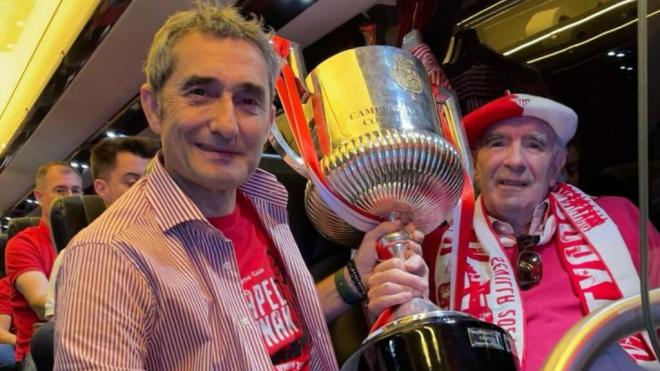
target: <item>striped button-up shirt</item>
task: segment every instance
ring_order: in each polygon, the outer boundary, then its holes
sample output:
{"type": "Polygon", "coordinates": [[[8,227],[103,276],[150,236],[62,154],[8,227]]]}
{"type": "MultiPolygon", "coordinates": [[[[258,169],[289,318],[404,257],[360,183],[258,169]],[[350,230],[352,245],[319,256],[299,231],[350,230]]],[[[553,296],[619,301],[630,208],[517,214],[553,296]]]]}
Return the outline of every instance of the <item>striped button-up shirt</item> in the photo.
{"type": "MultiPolygon", "coordinates": [[[[57,284],[55,348],[55,369],[172,370],[272,370],[273,366],[260,332],[244,299],[240,276],[232,243],[210,224],[186,194],[180,189],[157,160],[150,172],[93,223],[76,236],[68,246],[57,284]]],[[[272,175],[259,170],[239,189],[252,203],[282,259],[282,271],[289,277],[311,344],[311,365],[313,370],[334,370],[338,368],[323,314],[312,278],[305,265],[288,226],[286,210],[287,193],[272,175]]]]}

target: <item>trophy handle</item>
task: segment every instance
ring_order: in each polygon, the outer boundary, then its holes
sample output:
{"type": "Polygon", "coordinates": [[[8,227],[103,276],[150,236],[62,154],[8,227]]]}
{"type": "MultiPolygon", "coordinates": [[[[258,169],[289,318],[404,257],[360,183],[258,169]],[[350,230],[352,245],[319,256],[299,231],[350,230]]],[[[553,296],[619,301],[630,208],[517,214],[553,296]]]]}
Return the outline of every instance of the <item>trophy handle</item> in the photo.
{"type": "Polygon", "coordinates": [[[288,143],[284,138],[276,123],[273,123],[271,127],[271,133],[270,131],[269,141],[275,150],[282,158],[285,162],[288,165],[295,171],[303,177],[308,178],[307,168],[304,161],[288,143]]]}
{"type": "MultiPolygon", "coordinates": [[[[306,67],[302,54],[302,49],[299,44],[275,35],[270,39],[275,51],[283,58],[282,65],[287,64],[291,69],[302,89],[307,89],[304,78],[307,74],[306,67]]],[[[309,178],[306,166],[303,159],[292,147],[287,141],[275,121],[272,125],[269,141],[275,150],[292,169],[305,178],[309,178]]],[[[287,120],[286,115],[283,115],[283,119],[287,120]]],[[[300,93],[296,88],[296,93],[300,93]]]]}

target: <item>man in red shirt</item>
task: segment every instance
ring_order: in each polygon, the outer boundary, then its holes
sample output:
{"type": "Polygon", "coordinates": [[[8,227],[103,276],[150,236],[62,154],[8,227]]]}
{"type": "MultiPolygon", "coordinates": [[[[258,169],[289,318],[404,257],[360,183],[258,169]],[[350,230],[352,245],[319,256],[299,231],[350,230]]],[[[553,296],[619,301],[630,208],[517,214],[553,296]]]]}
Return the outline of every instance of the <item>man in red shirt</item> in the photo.
{"type": "Polygon", "coordinates": [[[48,279],[57,254],[52,244],[49,223],[51,203],[57,197],[76,195],[82,193],[82,180],[79,174],[67,163],[59,161],[43,164],[36,173],[34,195],[42,210],[40,223],[34,227],[27,228],[9,240],[6,249],[6,268],[11,287],[11,300],[17,332],[16,360],[20,363],[29,352],[29,344],[35,324],[43,320],[48,288],[48,279]]]}
{"type": "MultiPolygon", "coordinates": [[[[509,331],[516,343],[516,348],[525,370],[538,370],[564,333],[584,316],[613,301],[639,292],[638,261],[638,211],[628,200],[617,197],[590,198],[577,188],[557,181],[566,157],[565,146],[577,129],[577,115],[572,109],[549,99],[523,94],[507,94],[466,115],[464,125],[475,159],[475,179],[481,194],[474,204],[474,216],[466,224],[440,228],[427,236],[423,244],[425,258],[431,269],[431,295],[440,306],[468,312],[483,320],[494,323],[509,331]]],[[[624,349],[640,364],[653,361],[653,356],[640,335],[625,338],[593,367],[599,370],[635,367],[624,349]]],[[[650,244],[657,245],[660,241],[656,230],[649,226],[650,244]]]]}

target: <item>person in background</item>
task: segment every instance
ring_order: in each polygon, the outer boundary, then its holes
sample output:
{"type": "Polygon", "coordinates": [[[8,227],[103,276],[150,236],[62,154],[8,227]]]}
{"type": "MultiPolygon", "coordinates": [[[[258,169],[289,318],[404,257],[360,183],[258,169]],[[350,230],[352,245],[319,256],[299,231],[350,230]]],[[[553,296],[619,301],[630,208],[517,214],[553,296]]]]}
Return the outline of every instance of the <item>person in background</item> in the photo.
{"type": "Polygon", "coordinates": [[[16,341],[16,336],[12,331],[12,309],[10,301],[11,290],[8,279],[5,275],[0,281],[0,371],[12,371],[16,369],[15,351],[16,341]]]}
{"type": "MultiPolygon", "coordinates": [[[[561,337],[584,316],[618,299],[639,293],[639,249],[638,210],[629,200],[618,197],[590,197],[574,186],[556,181],[566,160],[566,145],[576,131],[578,118],[575,112],[567,106],[545,98],[523,94],[508,94],[482,106],[464,117],[464,125],[474,156],[476,182],[481,193],[476,202],[469,246],[459,247],[450,237],[455,225],[442,227],[427,236],[423,244],[425,259],[429,264],[433,299],[443,308],[453,307],[504,328],[513,336],[524,370],[538,370],[561,337]],[[452,290],[452,279],[457,288],[452,290]]],[[[654,355],[640,335],[632,335],[611,348],[593,364],[593,370],[636,369],[633,359],[641,365],[654,363],[654,355]]],[[[657,246],[660,241],[657,231],[649,224],[650,245],[657,246]]]]}
{"type": "MultiPolygon", "coordinates": [[[[90,160],[94,189],[96,193],[103,201],[107,209],[114,202],[142,176],[149,162],[155,155],[161,146],[156,139],[141,137],[116,137],[103,139],[92,148],[90,160]]],[[[48,296],[45,308],[45,318],[50,321],[36,330],[31,340],[32,357],[39,370],[49,370],[53,368],[53,350],[54,324],[52,320],[55,313],[55,287],[60,265],[67,249],[64,249],[58,254],[51,271],[48,287],[48,296]]]]}
{"type": "Polygon", "coordinates": [[[5,253],[5,260],[7,275],[11,289],[11,302],[15,324],[17,329],[16,362],[23,362],[23,368],[32,369],[34,365],[29,355],[30,339],[33,333],[35,324],[44,320],[45,310],[45,304],[47,299],[48,281],[57,253],[51,241],[50,226],[50,212],[52,202],[54,198],[82,194],[82,180],[79,174],[67,163],[60,161],[54,161],[42,165],[36,172],[34,195],[41,208],[41,218],[37,226],[26,228],[8,241],[5,253]]]}
{"type": "Polygon", "coordinates": [[[107,208],[113,203],[137,181],[143,174],[149,162],[161,148],[158,140],[144,137],[118,137],[116,138],[107,138],[101,141],[92,148],[90,162],[95,192],[103,201],[107,208]]]}
{"type": "Polygon", "coordinates": [[[424,294],[428,286],[426,267],[418,251],[423,237],[412,225],[405,226],[413,238],[408,247],[408,260],[394,259],[379,263],[374,246],[383,235],[400,229],[400,222],[384,222],[366,234],[352,262],[316,286],[291,235],[286,214],[287,193],[273,175],[257,168],[262,150],[274,118],[274,85],[280,64],[259,21],[243,18],[237,9],[198,3],[196,8],[173,14],[155,36],[145,66],[147,80],[140,92],[142,106],[151,129],[160,135],[163,148],[146,175],[68,245],[57,283],[56,340],[55,368],[69,369],[268,370],[332,370],[338,368],[325,322],[348,309],[350,304],[368,300],[368,306],[374,313],[424,294]]]}

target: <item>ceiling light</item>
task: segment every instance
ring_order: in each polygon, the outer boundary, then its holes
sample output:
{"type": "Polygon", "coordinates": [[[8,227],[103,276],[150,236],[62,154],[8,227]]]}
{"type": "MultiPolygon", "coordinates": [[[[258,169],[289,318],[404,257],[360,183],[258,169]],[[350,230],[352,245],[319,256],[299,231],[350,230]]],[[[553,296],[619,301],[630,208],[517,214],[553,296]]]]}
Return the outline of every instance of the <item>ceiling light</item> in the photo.
{"type": "Polygon", "coordinates": [[[625,57],[625,53],[621,52],[620,52],[616,54],[616,57],[620,58],[625,57]]]}
{"type": "Polygon", "coordinates": [[[73,43],[96,9],[100,0],[79,1],[51,0],[0,0],[0,25],[4,25],[0,34],[0,95],[0,148],[12,141],[41,93],[69,50],[73,43]]]}
{"type": "Polygon", "coordinates": [[[626,66],[623,66],[623,65],[619,67],[621,71],[622,70],[625,70],[626,68],[626,66]]]}
{"type": "Polygon", "coordinates": [[[117,135],[114,131],[107,131],[106,134],[106,136],[110,138],[114,138],[118,136],[117,135]]]}
{"type": "Polygon", "coordinates": [[[460,28],[473,28],[486,21],[510,9],[517,4],[522,2],[522,0],[501,0],[485,8],[462,20],[457,22],[456,26],[460,28]]]}
{"type": "Polygon", "coordinates": [[[633,69],[633,67],[627,67],[628,72],[629,71],[632,71],[633,69]]]}
{"type": "Polygon", "coordinates": [[[503,55],[508,56],[528,47],[534,45],[555,35],[585,23],[593,19],[627,4],[636,2],[633,0],[625,0],[620,2],[596,12],[593,13],[585,17],[549,32],[524,43],[502,53],[503,55]]]}
{"type": "MultiPolygon", "coordinates": [[[[637,18],[632,20],[611,29],[607,30],[588,39],[578,42],[567,47],[547,54],[540,57],[525,61],[529,64],[538,62],[566,52],[571,51],[586,44],[601,38],[605,36],[618,31],[624,28],[637,22],[637,18]]],[[[660,10],[654,11],[654,12],[647,14],[647,18],[650,18],[659,14],[660,14],[660,10]]],[[[614,57],[617,52],[612,51],[607,54],[614,57]]]]}

